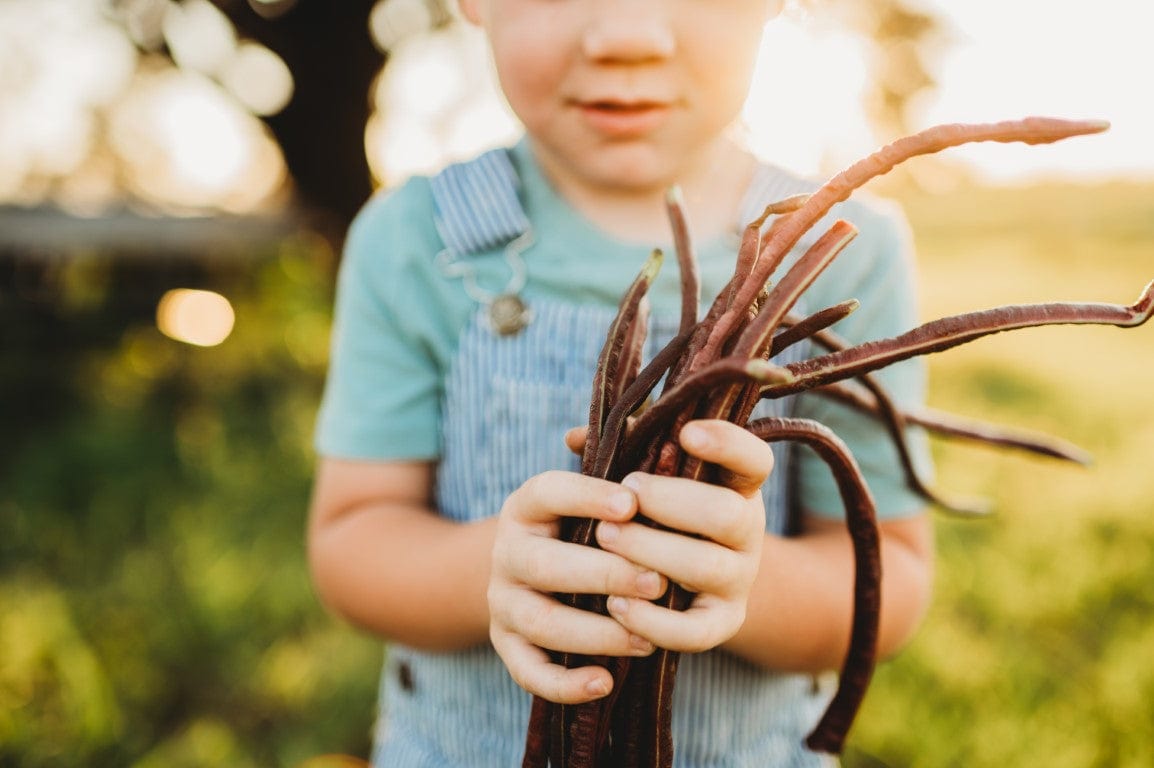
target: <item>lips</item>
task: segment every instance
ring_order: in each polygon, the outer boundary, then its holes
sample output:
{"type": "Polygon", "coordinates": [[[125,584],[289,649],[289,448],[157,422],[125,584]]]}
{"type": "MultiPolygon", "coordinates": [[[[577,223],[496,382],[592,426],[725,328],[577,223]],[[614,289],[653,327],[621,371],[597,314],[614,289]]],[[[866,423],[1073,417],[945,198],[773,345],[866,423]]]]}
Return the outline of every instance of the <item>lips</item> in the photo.
{"type": "Polygon", "coordinates": [[[645,135],[659,128],[664,124],[672,110],[671,103],[661,101],[613,99],[594,99],[573,102],[588,125],[597,132],[612,138],[627,138],[645,135]]]}

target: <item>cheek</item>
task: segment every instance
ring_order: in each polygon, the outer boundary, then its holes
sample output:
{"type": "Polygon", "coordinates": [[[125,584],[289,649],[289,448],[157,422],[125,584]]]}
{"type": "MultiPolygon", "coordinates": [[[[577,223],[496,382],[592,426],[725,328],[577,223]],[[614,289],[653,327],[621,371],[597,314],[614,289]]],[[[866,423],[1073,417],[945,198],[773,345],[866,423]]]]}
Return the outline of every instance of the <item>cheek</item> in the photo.
{"type": "Polygon", "coordinates": [[[738,118],[747,100],[749,83],[746,78],[734,76],[721,77],[715,73],[710,77],[698,80],[696,99],[698,103],[699,118],[709,130],[719,130],[729,125],[738,118]]]}
{"type": "Polygon", "coordinates": [[[503,92],[512,109],[524,119],[526,114],[540,110],[552,102],[561,90],[565,71],[563,58],[558,54],[556,48],[532,42],[535,38],[531,33],[519,38],[513,44],[495,45],[493,49],[494,61],[503,92]]]}
{"type": "Polygon", "coordinates": [[[540,72],[529,67],[514,65],[499,68],[498,73],[502,92],[510,107],[519,115],[535,112],[542,107],[542,100],[549,89],[547,80],[541,77],[540,72]]]}
{"type": "Polygon", "coordinates": [[[735,117],[740,111],[748,95],[757,58],[760,41],[760,36],[753,40],[728,38],[727,42],[707,47],[708,55],[698,56],[695,62],[695,78],[699,94],[708,100],[711,109],[720,113],[717,118],[724,121],[725,114],[735,117]]]}

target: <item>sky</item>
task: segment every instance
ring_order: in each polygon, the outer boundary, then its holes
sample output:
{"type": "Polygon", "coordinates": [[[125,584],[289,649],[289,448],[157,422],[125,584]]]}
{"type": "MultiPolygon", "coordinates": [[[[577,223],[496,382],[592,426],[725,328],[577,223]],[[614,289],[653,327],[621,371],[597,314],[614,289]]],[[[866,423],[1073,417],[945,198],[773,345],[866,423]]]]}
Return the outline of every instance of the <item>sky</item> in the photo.
{"type": "MultiPolygon", "coordinates": [[[[985,180],[1007,182],[1043,177],[1099,178],[1117,176],[1154,178],[1154,106],[1151,102],[1154,53],[1149,31],[1154,28],[1154,0],[921,0],[921,5],[944,18],[950,41],[935,72],[941,86],[916,112],[914,129],[942,122],[982,122],[1041,114],[1061,117],[1106,119],[1112,126],[1108,134],[1072,140],[1050,147],[980,145],[950,151],[985,180]]],[[[797,171],[811,173],[834,170],[878,145],[856,110],[864,83],[860,44],[839,31],[823,30],[789,13],[768,28],[763,53],[770,64],[822,61],[822,66],[806,66],[816,83],[768,81],[757,87],[773,92],[775,108],[760,111],[755,97],[747,115],[763,154],[797,171]],[[805,116],[791,122],[780,120],[783,105],[805,116]],[[812,98],[812,87],[825,95],[820,101],[812,98]]]]}
{"type": "MultiPolygon", "coordinates": [[[[1044,170],[1044,163],[1072,171],[1121,174],[1138,172],[1147,176],[1154,175],[1154,106],[1151,100],[1154,54],[1149,31],[1154,28],[1154,3],[1149,0],[1051,0],[969,0],[965,2],[935,1],[957,27],[963,38],[941,74],[950,87],[942,89],[936,109],[941,116],[971,112],[980,116],[1012,113],[1014,109],[1065,116],[1101,118],[1112,122],[1109,134],[1066,145],[1049,157],[1043,152],[1028,161],[1022,158],[1023,170],[1044,170]],[[1019,18],[1010,24],[1005,17],[1007,7],[1017,8],[1019,18]]],[[[997,175],[997,153],[987,152],[981,156],[989,173],[997,175]]]]}

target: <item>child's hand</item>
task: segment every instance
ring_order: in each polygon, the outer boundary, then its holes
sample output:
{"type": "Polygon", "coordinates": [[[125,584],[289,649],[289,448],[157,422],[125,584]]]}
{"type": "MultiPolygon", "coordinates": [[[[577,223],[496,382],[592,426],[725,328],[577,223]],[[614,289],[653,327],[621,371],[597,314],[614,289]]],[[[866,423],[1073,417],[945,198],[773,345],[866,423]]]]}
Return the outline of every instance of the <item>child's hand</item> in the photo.
{"type": "Polygon", "coordinates": [[[682,478],[633,473],[622,482],[636,493],[641,514],[677,532],[663,531],[634,522],[604,522],[598,527],[597,540],[601,548],[661,574],[696,594],[686,612],[668,610],[638,597],[615,592],[608,602],[611,615],[629,631],[663,648],[691,653],[714,648],[732,637],[744,623],[749,596],[758,571],[765,534],[765,514],[760,489],[773,468],[773,455],[768,445],[742,428],[726,421],[693,421],[680,432],[681,446],[690,454],[722,468],[722,485],[712,485],[682,478]]]}
{"type": "MultiPolygon", "coordinates": [[[[723,421],[699,421],[685,427],[680,437],[687,452],[723,468],[723,486],[635,473],[620,485],[571,473],[549,472],[530,479],[507,499],[498,522],[489,589],[490,633],[493,645],[520,686],[555,702],[578,703],[608,694],[612,681],[608,671],[596,665],[569,670],[551,661],[545,649],[589,655],[618,656],[648,655],[655,645],[678,651],[701,651],[720,645],[740,628],[760,557],[765,515],[759,491],[774,463],[768,446],[741,428],[723,421]],[[599,549],[557,540],[562,516],[597,518],[599,549]],[[611,618],[566,606],[552,595],[558,592],[610,595],[611,618]],[[667,583],[661,573],[697,594],[685,613],[664,609],[650,602],[664,592],[667,583]],[[630,520],[637,511],[675,531],[661,531],[630,520]]],[[[571,447],[579,447],[583,435],[575,432],[566,437],[571,447]]]]}
{"type": "Polygon", "coordinates": [[[551,660],[546,650],[605,656],[637,656],[651,654],[654,646],[609,617],[564,605],[553,593],[574,593],[626,595],[644,602],[661,596],[667,582],[654,571],[635,565],[619,555],[588,546],[558,540],[560,520],[564,516],[587,517],[620,524],[630,520],[637,510],[637,500],[632,491],[616,483],[567,472],[547,472],[534,477],[509,496],[500,512],[494,544],[488,593],[491,641],[515,680],[525,689],[555,702],[577,703],[605,696],[613,685],[609,672],[598,665],[569,670],[551,660]]]}

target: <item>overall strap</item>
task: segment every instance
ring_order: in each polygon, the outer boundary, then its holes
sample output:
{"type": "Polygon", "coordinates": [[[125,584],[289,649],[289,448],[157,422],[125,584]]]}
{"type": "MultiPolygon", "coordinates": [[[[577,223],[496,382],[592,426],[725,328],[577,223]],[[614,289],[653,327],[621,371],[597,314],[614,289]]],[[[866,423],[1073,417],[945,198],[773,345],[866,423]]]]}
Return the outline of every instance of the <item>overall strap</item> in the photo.
{"type": "Polygon", "coordinates": [[[510,159],[508,149],[489,150],[472,160],[447,166],[430,180],[435,210],[435,224],[447,251],[455,255],[485,251],[507,244],[528,231],[530,224],[518,196],[520,181],[510,159]]]}

